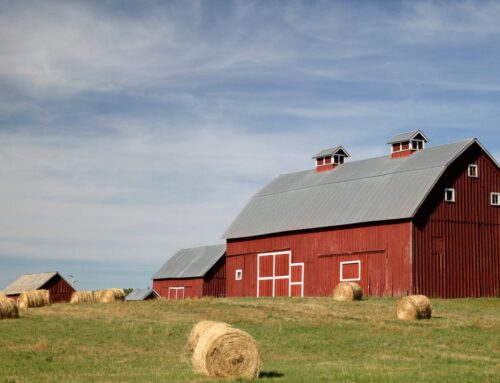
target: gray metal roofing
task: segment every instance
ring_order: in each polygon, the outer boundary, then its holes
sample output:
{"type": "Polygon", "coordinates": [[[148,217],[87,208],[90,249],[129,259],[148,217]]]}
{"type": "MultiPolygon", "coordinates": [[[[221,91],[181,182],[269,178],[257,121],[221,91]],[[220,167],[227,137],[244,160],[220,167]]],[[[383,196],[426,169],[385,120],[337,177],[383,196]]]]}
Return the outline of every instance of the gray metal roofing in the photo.
{"type": "Polygon", "coordinates": [[[203,277],[216,263],[226,252],[226,245],[213,245],[211,246],[207,246],[183,249],[180,250],[173,255],[157,272],[151,279],[166,279],[189,278],[194,278],[203,277]]]}
{"type": "Polygon", "coordinates": [[[153,294],[157,297],[159,297],[158,293],[153,289],[147,288],[136,288],[127,295],[125,299],[127,301],[140,301],[144,300],[152,294],[153,294]]]}
{"type": "Polygon", "coordinates": [[[419,151],[408,157],[393,159],[387,156],[357,161],[347,162],[331,171],[317,173],[315,169],[282,175],[272,181],[254,196],[235,219],[223,235],[225,239],[248,237],[290,231],[398,219],[411,218],[446,168],[455,158],[474,142],[479,142],[473,138],[451,144],[438,146],[419,151]]]}
{"type": "Polygon", "coordinates": [[[313,159],[327,156],[331,156],[340,150],[341,150],[348,156],[346,157],[350,157],[350,156],[346,150],[341,146],[335,146],[335,147],[324,149],[319,152],[314,156],[312,157],[313,159]]]}
{"type": "Polygon", "coordinates": [[[55,276],[59,273],[56,272],[42,272],[44,273],[28,274],[24,274],[20,276],[8,286],[4,290],[5,295],[19,294],[26,291],[36,290],[40,288],[55,276]]]}
{"type": "Polygon", "coordinates": [[[388,144],[390,144],[407,141],[411,140],[415,135],[420,134],[428,141],[427,137],[419,130],[403,133],[398,134],[388,141],[388,144]]]}

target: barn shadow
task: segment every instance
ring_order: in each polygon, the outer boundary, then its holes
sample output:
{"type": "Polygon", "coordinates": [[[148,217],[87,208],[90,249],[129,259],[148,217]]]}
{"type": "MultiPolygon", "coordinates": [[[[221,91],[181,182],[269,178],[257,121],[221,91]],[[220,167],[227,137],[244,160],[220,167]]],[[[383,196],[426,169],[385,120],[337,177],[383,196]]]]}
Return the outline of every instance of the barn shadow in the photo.
{"type": "Polygon", "coordinates": [[[284,374],[276,371],[261,371],[259,375],[259,377],[260,379],[265,378],[280,378],[284,376],[284,374]]]}

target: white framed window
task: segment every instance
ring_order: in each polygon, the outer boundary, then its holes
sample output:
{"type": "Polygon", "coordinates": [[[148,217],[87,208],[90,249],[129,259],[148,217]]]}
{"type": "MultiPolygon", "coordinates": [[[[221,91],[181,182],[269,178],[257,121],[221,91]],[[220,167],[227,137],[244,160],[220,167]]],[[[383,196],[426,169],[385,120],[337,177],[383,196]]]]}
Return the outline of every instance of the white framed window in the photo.
{"type": "Polygon", "coordinates": [[[477,178],[478,176],[478,167],[479,166],[472,164],[468,166],[468,176],[472,178],[477,178]]]}
{"type": "Polygon", "coordinates": [[[340,281],[344,282],[345,281],[360,281],[361,279],[361,261],[359,260],[355,260],[357,261],[352,261],[340,262],[340,281]],[[356,270],[356,265],[357,267],[357,274],[355,271],[353,274],[353,266],[356,270]],[[344,275],[347,274],[349,275],[344,275]]]}
{"type": "Polygon", "coordinates": [[[243,270],[241,269],[236,269],[235,272],[235,280],[242,280],[243,274],[243,270]]]}
{"type": "Polygon", "coordinates": [[[455,195],[455,189],[451,188],[446,188],[445,191],[445,201],[448,202],[456,202],[455,195]]]}
{"type": "Polygon", "coordinates": [[[316,161],[317,161],[316,164],[317,166],[321,166],[324,165],[324,157],[320,157],[322,158],[317,158],[316,161]]]}
{"type": "Polygon", "coordinates": [[[411,143],[411,149],[414,150],[419,150],[424,148],[424,141],[422,140],[412,140],[411,143]]]}
{"type": "Polygon", "coordinates": [[[344,162],[344,156],[342,155],[334,155],[334,163],[337,164],[343,164],[344,162]]]}
{"type": "Polygon", "coordinates": [[[500,206],[500,193],[498,192],[492,192],[491,195],[491,205],[494,206],[500,206]]]}

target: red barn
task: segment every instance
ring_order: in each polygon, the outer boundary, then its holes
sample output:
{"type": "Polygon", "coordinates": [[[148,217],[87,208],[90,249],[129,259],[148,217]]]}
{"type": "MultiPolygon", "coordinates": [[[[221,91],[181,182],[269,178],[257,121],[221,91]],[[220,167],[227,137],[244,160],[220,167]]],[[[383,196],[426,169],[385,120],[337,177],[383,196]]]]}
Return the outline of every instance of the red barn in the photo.
{"type": "Polygon", "coordinates": [[[399,134],[390,141],[391,155],[357,161],[344,161],[350,156],[342,146],[324,150],[314,156],[317,168],[278,176],[254,196],[231,224],[224,236],[227,240],[226,269],[227,273],[226,296],[328,296],[340,281],[357,281],[366,295],[385,296],[400,296],[414,293],[446,298],[500,296],[500,173],[498,164],[476,138],[426,149],[427,138],[421,131],[399,134]]]}
{"type": "Polygon", "coordinates": [[[51,302],[55,303],[58,302],[69,302],[72,294],[75,290],[58,272],[43,272],[45,273],[25,274],[19,277],[7,287],[5,288],[4,293],[11,299],[17,300],[22,292],[43,289],[49,290],[51,302]]]}
{"type": "Polygon", "coordinates": [[[179,250],[163,265],[153,277],[153,288],[161,297],[165,297],[169,299],[176,299],[195,298],[207,296],[225,297],[225,253],[226,249],[225,245],[213,245],[179,250]]]}

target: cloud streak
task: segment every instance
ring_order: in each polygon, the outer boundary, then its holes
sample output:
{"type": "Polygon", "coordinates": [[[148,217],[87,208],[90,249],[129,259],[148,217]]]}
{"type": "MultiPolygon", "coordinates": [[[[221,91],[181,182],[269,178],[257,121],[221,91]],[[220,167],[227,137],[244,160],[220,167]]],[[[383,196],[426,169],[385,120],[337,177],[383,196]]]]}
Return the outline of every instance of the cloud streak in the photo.
{"type": "Polygon", "coordinates": [[[500,28],[497,23],[500,7],[496,2],[403,2],[384,5],[367,3],[294,1],[289,3],[184,1],[111,3],[46,1],[15,3],[0,2],[0,222],[0,266],[4,257],[58,261],[94,262],[118,260],[159,265],[179,248],[219,242],[221,234],[252,194],[277,174],[311,167],[311,155],[321,148],[342,143],[356,159],[386,154],[385,141],[395,133],[415,128],[424,130],[435,144],[476,136],[498,157],[499,93],[500,28]]]}

